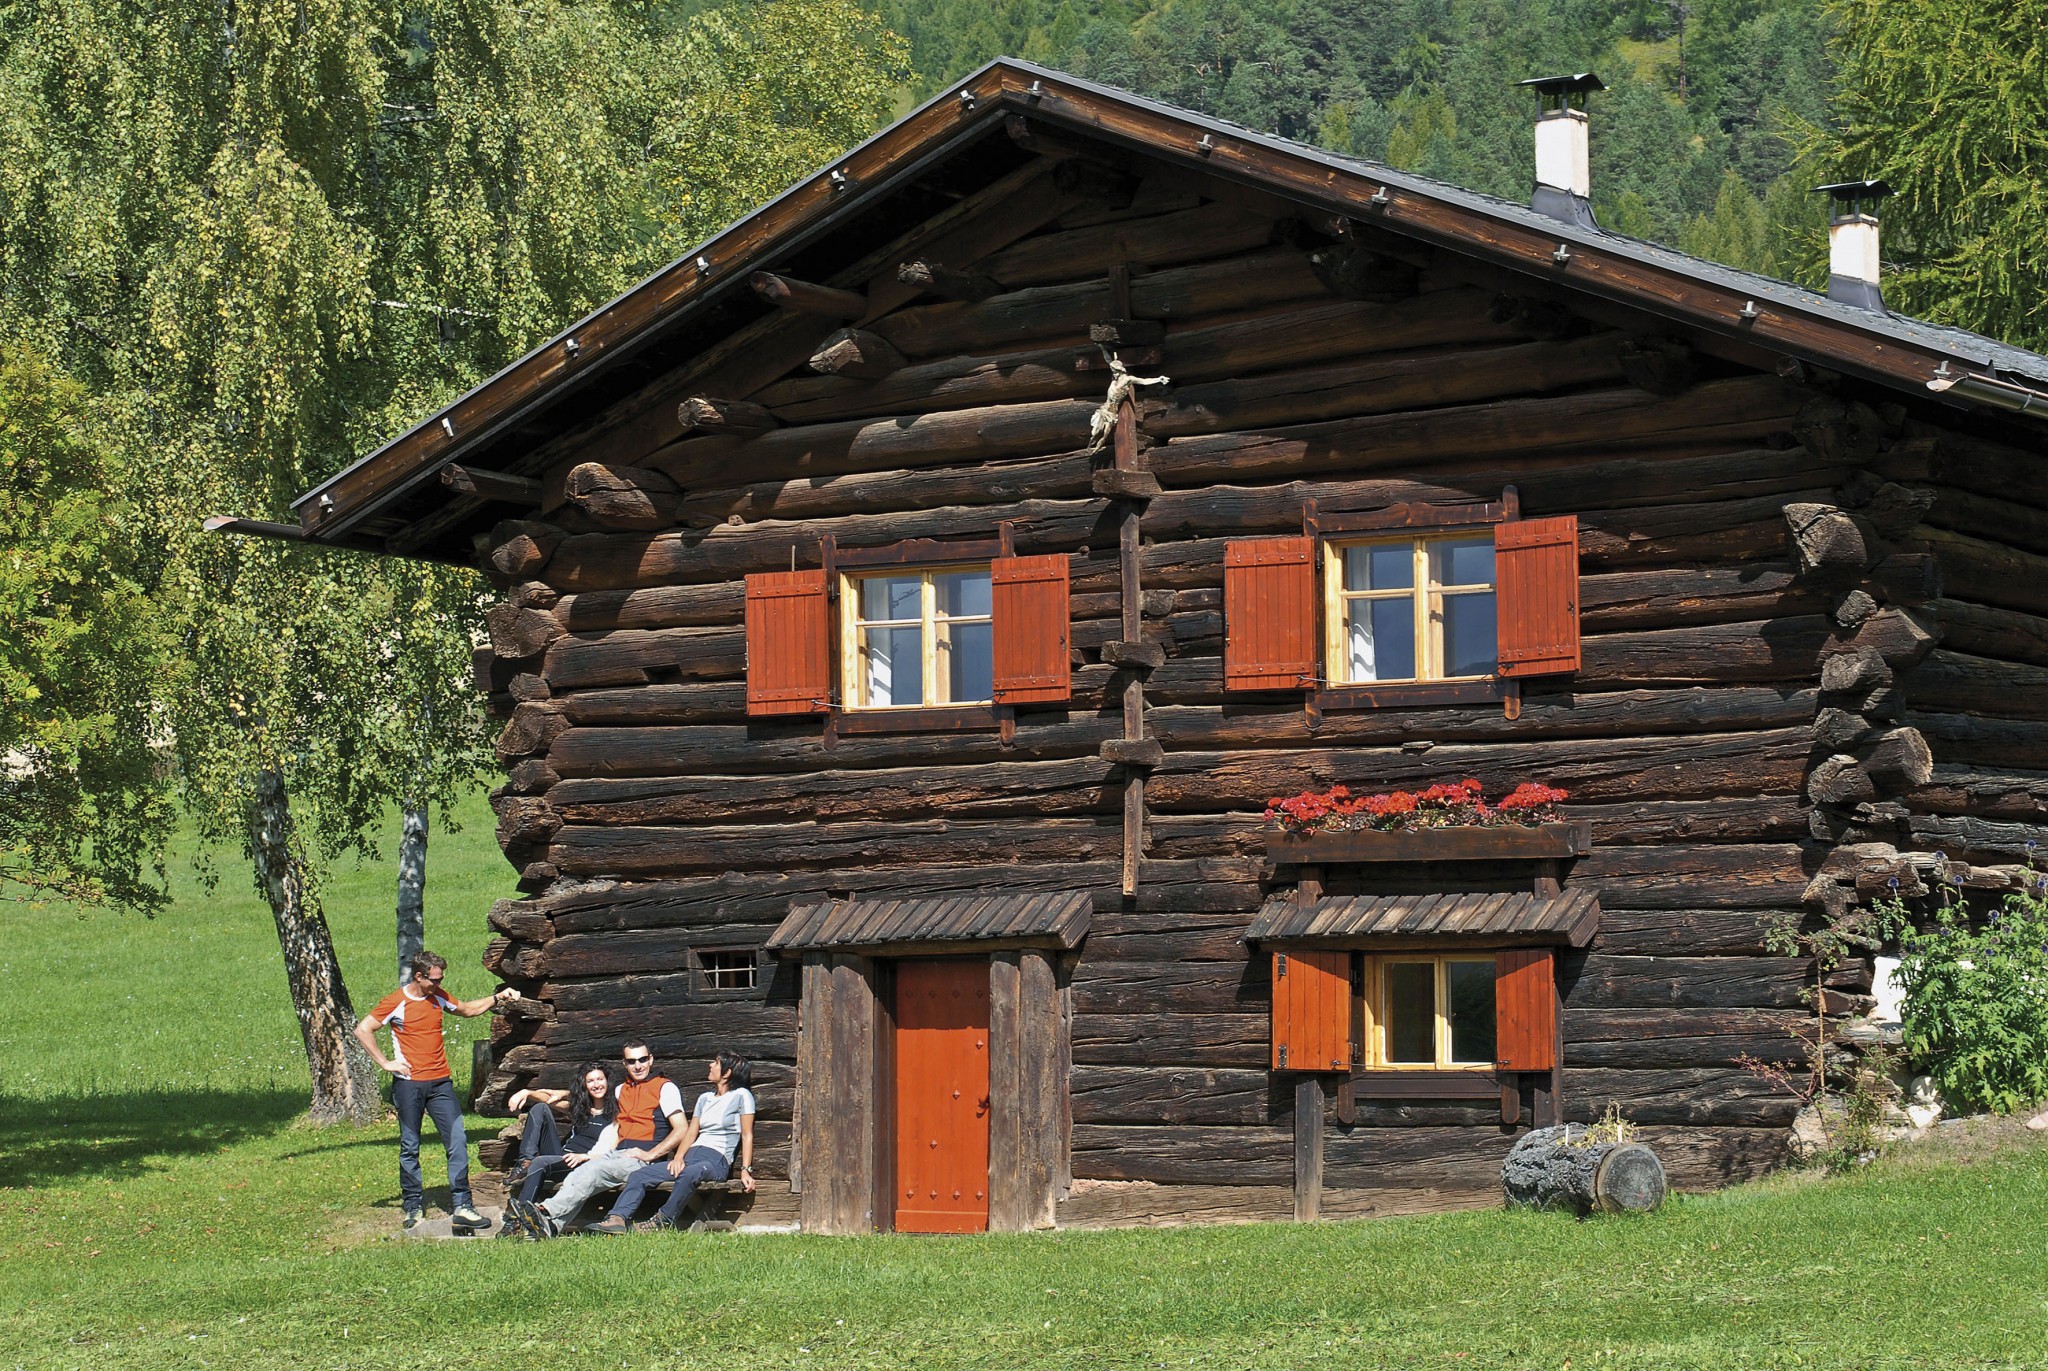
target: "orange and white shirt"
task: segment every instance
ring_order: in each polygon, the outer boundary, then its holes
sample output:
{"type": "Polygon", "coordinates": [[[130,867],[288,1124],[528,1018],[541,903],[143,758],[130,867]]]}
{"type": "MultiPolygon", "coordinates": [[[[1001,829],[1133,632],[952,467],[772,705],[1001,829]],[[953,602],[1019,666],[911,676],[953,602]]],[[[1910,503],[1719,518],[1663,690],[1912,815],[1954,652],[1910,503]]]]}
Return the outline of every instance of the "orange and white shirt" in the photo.
{"type": "Polygon", "coordinates": [[[418,997],[402,987],[383,998],[371,1012],[371,1021],[391,1029],[395,1058],[406,1067],[409,1078],[416,1081],[431,1081],[449,1078],[452,1074],[446,1056],[443,1038],[443,1012],[456,1009],[456,1002],[441,991],[418,997]]]}

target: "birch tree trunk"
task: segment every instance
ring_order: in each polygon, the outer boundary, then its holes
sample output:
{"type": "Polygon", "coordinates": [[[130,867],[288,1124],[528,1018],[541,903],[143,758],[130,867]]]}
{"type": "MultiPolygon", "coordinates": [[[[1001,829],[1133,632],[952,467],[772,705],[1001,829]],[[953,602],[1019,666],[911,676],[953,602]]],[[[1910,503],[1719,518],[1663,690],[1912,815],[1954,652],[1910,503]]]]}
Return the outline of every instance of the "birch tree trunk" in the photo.
{"type": "Polygon", "coordinates": [[[409,801],[404,805],[396,906],[397,934],[398,984],[404,984],[410,977],[409,962],[424,947],[424,882],[429,833],[429,813],[425,801],[416,805],[409,801]]]}
{"type": "Polygon", "coordinates": [[[351,1035],[357,1022],[325,919],[310,888],[304,863],[293,847],[288,798],[281,773],[268,767],[257,773],[254,796],[246,811],[249,842],[258,881],[272,910],[313,1083],[309,1114],[315,1122],[370,1122],[382,1111],[374,1065],[351,1035]]]}

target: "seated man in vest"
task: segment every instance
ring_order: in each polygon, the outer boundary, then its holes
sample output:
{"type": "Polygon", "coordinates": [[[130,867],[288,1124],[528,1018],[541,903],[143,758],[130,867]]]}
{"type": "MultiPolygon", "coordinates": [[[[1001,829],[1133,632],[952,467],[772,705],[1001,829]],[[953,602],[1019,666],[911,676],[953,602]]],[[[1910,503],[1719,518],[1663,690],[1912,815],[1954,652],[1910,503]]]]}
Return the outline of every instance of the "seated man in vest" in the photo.
{"type": "Polygon", "coordinates": [[[628,1080],[617,1091],[615,1150],[595,1156],[571,1171],[553,1197],[537,1205],[515,1196],[508,1203],[509,1210],[535,1238],[556,1237],[591,1196],[620,1186],[645,1164],[666,1158],[681,1140],[687,1119],[680,1089],[666,1077],[655,1075],[650,1046],[638,1041],[626,1044],[622,1053],[628,1080]]]}

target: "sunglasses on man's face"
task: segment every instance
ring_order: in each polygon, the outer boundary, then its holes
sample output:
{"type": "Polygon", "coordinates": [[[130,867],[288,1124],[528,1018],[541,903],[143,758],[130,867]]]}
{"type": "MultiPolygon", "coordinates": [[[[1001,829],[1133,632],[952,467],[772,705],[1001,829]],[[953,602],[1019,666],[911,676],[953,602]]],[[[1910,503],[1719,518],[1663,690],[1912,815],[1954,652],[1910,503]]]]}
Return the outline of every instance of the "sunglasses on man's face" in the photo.
{"type": "Polygon", "coordinates": [[[624,1058],[625,1064],[630,1065],[638,1065],[651,1063],[651,1055],[643,1055],[641,1056],[624,1058]]]}

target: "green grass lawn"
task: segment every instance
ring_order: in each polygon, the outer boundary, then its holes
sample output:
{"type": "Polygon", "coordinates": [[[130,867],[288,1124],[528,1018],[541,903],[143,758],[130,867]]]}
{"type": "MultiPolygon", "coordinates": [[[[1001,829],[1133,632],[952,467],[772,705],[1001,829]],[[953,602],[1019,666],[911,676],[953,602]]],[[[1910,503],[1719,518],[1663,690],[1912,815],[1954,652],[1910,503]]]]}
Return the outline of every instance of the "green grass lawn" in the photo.
{"type": "MultiPolygon", "coordinates": [[[[950,1239],[723,1236],[424,1244],[396,1238],[395,1127],[312,1129],[295,1120],[304,1103],[304,1067],[268,915],[237,871],[211,895],[191,884],[157,921],[0,905],[0,1367],[39,1367],[781,1366],[1052,1367],[1936,1367],[2048,1365],[2048,1150],[2016,1127],[1959,1130],[1943,1144],[1832,1182],[1796,1177],[1673,1203],[1654,1217],[1589,1222],[1492,1212],[1352,1223],[950,1239]]],[[[472,996],[490,984],[476,964],[488,901],[510,888],[480,801],[457,838],[435,837],[429,881],[428,943],[451,957],[451,985],[472,996]]],[[[390,865],[335,874],[327,898],[352,990],[365,1006],[393,981],[390,865]]]]}

